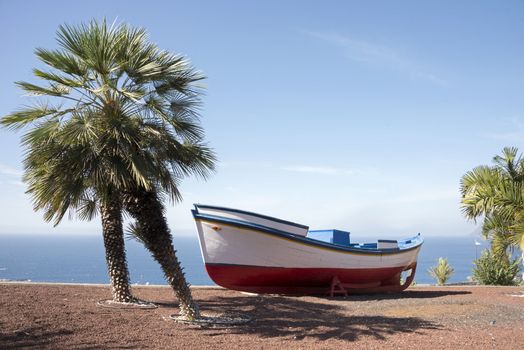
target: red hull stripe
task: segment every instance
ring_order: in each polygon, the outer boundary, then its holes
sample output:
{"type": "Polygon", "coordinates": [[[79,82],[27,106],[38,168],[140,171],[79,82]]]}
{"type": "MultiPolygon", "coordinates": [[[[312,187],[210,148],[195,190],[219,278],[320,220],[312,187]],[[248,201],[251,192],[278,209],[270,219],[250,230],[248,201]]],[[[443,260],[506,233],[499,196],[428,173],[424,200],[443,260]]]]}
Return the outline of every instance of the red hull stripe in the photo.
{"type": "Polygon", "coordinates": [[[229,289],[258,293],[293,294],[318,294],[325,293],[335,275],[344,284],[352,285],[356,289],[361,288],[378,287],[392,285],[399,285],[400,279],[400,274],[405,268],[399,267],[355,269],[321,268],[290,268],[219,264],[211,264],[207,263],[206,269],[210,277],[216,284],[229,289]]]}

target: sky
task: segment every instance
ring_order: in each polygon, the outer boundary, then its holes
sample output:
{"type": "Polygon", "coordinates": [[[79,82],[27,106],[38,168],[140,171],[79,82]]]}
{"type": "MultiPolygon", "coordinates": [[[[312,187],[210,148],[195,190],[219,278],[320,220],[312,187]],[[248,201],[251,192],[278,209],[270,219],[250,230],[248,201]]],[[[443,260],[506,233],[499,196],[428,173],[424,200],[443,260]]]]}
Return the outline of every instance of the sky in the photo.
{"type": "MultiPolygon", "coordinates": [[[[0,31],[2,38],[0,93],[0,117],[32,102],[12,82],[22,80],[37,82],[30,71],[40,65],[33,53],[36,47],[56,48],[55,35],[58,26],[105,18],[145,28],[158,47],[187,56],[207,77],[201,117],[207,140],[219,158],[217,170],[208,180],[187,179],[182,182],[183,203],[168,204],[167,218],[174,235],[196,235],[190,211],[193,203],[213,204],[254,211],[306,224],[313,228],[339,228],[359,236],[407,237],[419,232],[428,236],[465,236],[477,230],[476,224],[465,220],[461,214],[459,186],[461,175],[479,165],[486,164],[507,145],[524,149],[524,1],[196,1],[89,1],[0,1],[0,31]]],[[[0,128],[0,233],[101,234],[100,218],[87,222],[65,220],[57,228],[43,221],[41,213],[34,213],[21,179],[23,150],[19,145],[21,134],[0,128]]]]}

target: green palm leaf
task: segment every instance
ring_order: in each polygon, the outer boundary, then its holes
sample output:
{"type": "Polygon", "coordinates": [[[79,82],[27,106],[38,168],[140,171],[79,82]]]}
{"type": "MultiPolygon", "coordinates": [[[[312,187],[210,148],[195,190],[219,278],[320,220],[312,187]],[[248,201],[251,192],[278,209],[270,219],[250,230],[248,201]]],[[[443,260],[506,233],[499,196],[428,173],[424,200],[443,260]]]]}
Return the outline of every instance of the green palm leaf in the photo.
{"type": "Polygon", "coordinates": [[[93,21],[75,26],[66,24],[59,26],[57,33],[58,49],[37,49],[35,53],[48,69],[34,69],[33,73],[43,84],[28,82],[17,82],[18,86],[31,95],[49,99],[3,117],[0,124],[15,129],[31,126],[22,139],[26,149],[25,168],[25,179],[36,210],[43,210],[45,219],[58,223],[69,210],[76,211],[80,219],[91,219],[97,212],[95,203],[107,193],[119,192],[138,187],[165,193],[173,200],[181,200],[178,186],[182,177],[194,175],[205,179],[214,168],[215,157],[212,150],[203,142],[204,134],[199,118],[202,73],[194,69],[185,57],[164,51],[148,41],[147,32],[142,28],[131,28],[124,24],[103,22],[93,21]]]}
{"type": "Polygon", "coordinates": [[[507,250],[512,248],[519,248],[524,252],[524,159],[518,155],[518,148],[503,148],[502,155],[498,155],[493,158],[494,166],[480,166],[466,173],[461,179],[462,211],[466,217],[474,220],[483,216],[483,235],[487,238],[491,238],[493,252],[500,258],[507,260],[507,250]]]}

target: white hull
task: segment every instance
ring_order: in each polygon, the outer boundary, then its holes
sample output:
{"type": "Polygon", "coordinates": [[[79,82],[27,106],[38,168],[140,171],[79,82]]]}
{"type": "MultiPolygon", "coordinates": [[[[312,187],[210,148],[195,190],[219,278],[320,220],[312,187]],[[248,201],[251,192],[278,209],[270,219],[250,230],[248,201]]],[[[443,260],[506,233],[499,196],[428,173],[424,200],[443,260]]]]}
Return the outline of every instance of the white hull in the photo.
{"type": "Polygon", "coordinates": [[[251,230],[230,226],[226,224],[219,224],[199,219],[196,223],[201,244],[202,253],[205,263],[276,267],[295,268],[340,268],[347,269],[364,268],[364,269],[407,266],[416,262],[420,247],[395,254],[368,254],[338,251],[299,243],[280,237],[273,236],[259,231],[251,230]]]}

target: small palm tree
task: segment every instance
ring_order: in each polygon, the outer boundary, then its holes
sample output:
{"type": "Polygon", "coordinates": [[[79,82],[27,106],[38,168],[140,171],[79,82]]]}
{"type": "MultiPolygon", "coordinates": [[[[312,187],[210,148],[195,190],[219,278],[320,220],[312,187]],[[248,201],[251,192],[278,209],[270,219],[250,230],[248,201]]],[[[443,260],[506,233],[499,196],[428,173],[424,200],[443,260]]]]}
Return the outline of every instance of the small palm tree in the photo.
{"type": "Polygon", "coordinates": [[[518,155],[518,148],[504,148],[501,156],[493,157],[494,166],[479,166],[468,172],[461,178],[462,209],[465,216],[470,219],[475,220],[480,217],[484,216],[483,235],[487,238],[492,238],[492,250],[499,258],[509,263],[507,252],[508,248],[520,248],[524,259],[524,159],[518,155]]]}
{"type": "Polygon", "coordinates": [[[35,69],[34,74],[45,81],[45,87],[26,82],[17,83],[26,93],[47,98],[2,118],[2,125],[15,129],[27,128],[22,140],[26,150],[24,178],[36,210],[43,210],[45,220],[59,223],[68,211],[82,219],[92,219],[97,213],[101,214],[106,256],[115,301],[126,302],[134,300],[130,290],[122,227],[122,212],[127,209],[137,220],[144,233],[146,245],[161,264],[180,301],[182,315],[195,319],[199,314],[175,254],[162,210],[161,198],[165,193],[175,200],[181,199],[178,184],[181,177],[191,174],[205,176],[213,167],[214,155],[203,143],[203,131],[199,124],[197,111],[200,89],[197,83],[205,77],[192,68],[184,58],[159,49],[148,41],[145,30],[131,28],[126,25],[109,25],[105,22],[93,22],[77,26],[61,25],[57,33],[60,50],[36,49],[36,55],[50,70],[35,69]],[[166,227],[153,232],[146,229],[151,220],[161,218],[166,227]],[[149,208],[149,217],[139,216],[139,208],[149,208]]]}
{"type": "Polygon", "coordinates": [[[438,285],[444,285],[449,279],[454,272],[454,270],[449,264],[447,258],[444,258],[440,257],[437,265],[432,267],[428,269],[428,272],[430,276],[436,279],[438,285]]]}

